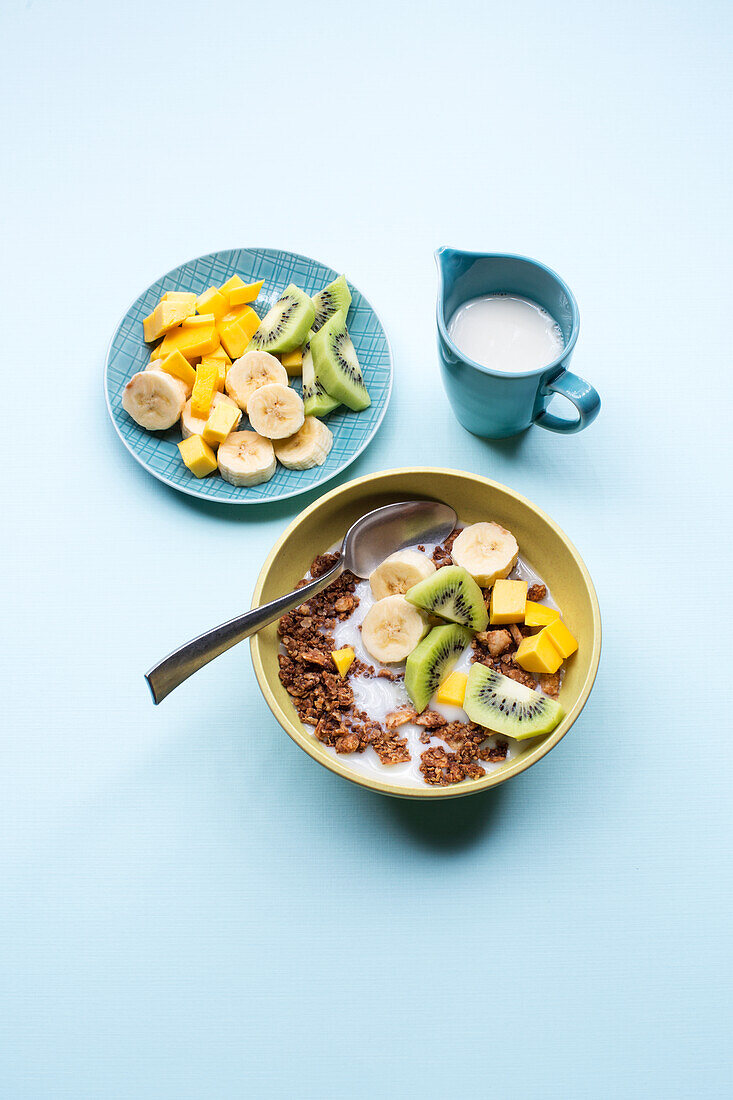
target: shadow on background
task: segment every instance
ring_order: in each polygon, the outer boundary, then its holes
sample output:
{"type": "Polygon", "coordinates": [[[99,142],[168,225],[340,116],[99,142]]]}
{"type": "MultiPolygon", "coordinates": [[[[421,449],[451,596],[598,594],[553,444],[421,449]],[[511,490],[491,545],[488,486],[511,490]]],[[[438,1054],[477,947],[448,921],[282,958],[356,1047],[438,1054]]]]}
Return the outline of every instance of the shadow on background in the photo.
{"type": "Polygon", "coordinates": [[[506,784],[479,794],[436,802],[386,797],[379,797],[379,812],[391,830],[399,830],[405,838],[414,842],[425,849],[449,852],[467,848],[477,843],[496,825],[507,795],[506,784]]]}

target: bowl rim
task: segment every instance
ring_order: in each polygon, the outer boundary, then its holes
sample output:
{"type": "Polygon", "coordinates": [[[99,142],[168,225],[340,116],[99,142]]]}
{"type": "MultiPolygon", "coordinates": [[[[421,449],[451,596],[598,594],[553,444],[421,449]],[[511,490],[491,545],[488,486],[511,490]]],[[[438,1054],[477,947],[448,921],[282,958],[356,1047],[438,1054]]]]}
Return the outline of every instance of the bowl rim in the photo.
{"type": "Polygon", "coordinates": [[[394,382],[394,358],[388,333],[381,317],[371,302],[350,278],[349,286],[356,291],[377,320],[385,340],[389,359],[389,382],[384,402],[373,428],[366,438],[339,468],[315,484],[293,489],[271,498],[222,498],[208,494],[198,489],[195,484],[189,486],[175,484],[162,474],[151,467],[125,437],[115,419],[110,397],[108,377],[113,344],[123,323],[139,299],[158,282],[172,276],[181,268],[193,263],[215,257],[227,252],[257,251],[262,252],[279,252],[320,265],[338,276],[339,272],[322,261],[298,252],[267,246],[246,245],[239,248],[223,248],[192,257],[176,265],[156,278],[134,297],[117,322],[107,346],[103,375],[104,396],[109,418],[116,433],[128,452],[145,471],[167,487],[183,494],[215,504],[246,506],[273,504],[314,490],[342,474],[363,452],[373,441],[382,424],[390,403],[394,382]]]}
{"type": "Polygon", "coordinates": [[[519,758],[504,769],[490,773],[478,780],[466,780],[448,787],[409,787],[386,783],[352,771],[337,758],[325,754],[323,759],[317,750],[318,743],[309,733],[304,733],[280,706],[267,682],[258,634],[251,636],[250,647],[254,670],[261,691],[275,719],[290,737],[317,763],[356,785],[394,797],[438,799],[467,796],[494,787],[527,770],[550,752],[570,730],[582,711],[595,681],[600,659],[602,640],[602,628],[599,604],[590,574],[578,550],[560,527],[540,508],[523,495],[497,481],[470,472],[441,467],[410,466],[390,469],[360,477],[335,488],[314,502],[295,517],[276,541],[262,566],[253,592],[252,607],[259,606],[265,581],[285,542],[297,528],[325,502],[355,487],[376,483],[389,476],[418,474],[431,475],[457,475],[471,482],[498,489],[518,501],[544,520],[562,540],[578,567],[590,598],[593,623],[593,645],[589,669],[577,700],[558,726],[525,757],[519,758]]]}

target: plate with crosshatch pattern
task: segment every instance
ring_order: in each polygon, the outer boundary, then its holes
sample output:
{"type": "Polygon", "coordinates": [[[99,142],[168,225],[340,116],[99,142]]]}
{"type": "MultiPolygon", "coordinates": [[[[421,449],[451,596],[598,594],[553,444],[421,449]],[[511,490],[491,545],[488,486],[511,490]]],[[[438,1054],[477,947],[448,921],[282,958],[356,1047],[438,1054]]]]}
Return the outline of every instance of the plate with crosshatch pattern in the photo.
{"type": "MultiPolygon", "coordinates": [[[[340,274],[336,270],[305,256],[274,249],[251,248],[221,251],[201,256],[164,274],[135,300],[121,321],[110,343],[105,370],[105,392],[111,419],[123,443],[138,462],[157,479],[189,495],[222,503],[249,504],[276,501],[308,491],[338,475],[366,448],[380,426],[389,401],[392,384],[392,364],[389,344],[382,324],[368,300],[349,282],[352,298],[347,323],[373,404],[361,413],[339,407],[325,419],[333,434],[333,448],[322,466],[299,472],[278,465],[272,480],[254,487],[234,487],[215,473],[199,480],[182,463],[177,445],[181,438],[179,425],[163,432],[149,432],[137,425],[121,407],[122,389],[133,374],[146,368],[152,350],[143,340],[142,321],[155,307],[163,293],[170,290],[201,293],[213,285],[219,285],[237,273],[247,284],[264,278],[264,285],[253,308],[263,317],[290,282],[296,284],[312,297],[340,274]]],[[[238,430],[250,427],[244,414],[238,430]]],[[[291,382],[300,391],[300,377],[291,382]]]]}

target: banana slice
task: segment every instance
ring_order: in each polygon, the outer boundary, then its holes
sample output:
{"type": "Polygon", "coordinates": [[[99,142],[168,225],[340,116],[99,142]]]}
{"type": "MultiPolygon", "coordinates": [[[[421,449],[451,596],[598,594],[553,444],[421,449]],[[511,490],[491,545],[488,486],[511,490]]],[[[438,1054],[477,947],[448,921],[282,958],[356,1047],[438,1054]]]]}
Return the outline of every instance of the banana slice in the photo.
{"type": "Polygon", "coordinates": [[[261,435],[269,439],[283,439],[296,433],[302,426],[305,418],[303,401],[296,391],[283,384],[275,383],[263,386],[255,391],[248,400],[247,412],[252,428],[261,435]]]}
{"type": "Polygon", "coordinates": [[[373,596],[378,600],[394,594],[403,594],[414,585],[430,576],[436,571],[436,566],[426,554],[410,549],[396,552],[388,557],[371,573],[369,580],[373,596]]]}
{"type": "Polygon", "coordinates": [[[239,358],[232,364],[227,373],[225,383],[227,392],[242,410],[246,412],[248,400],[256,390],[266,385],[276,383],[288,385],[288,375],[286,370],[275,356],[263,351],[250,351],[239,358]]]}
{"type": "Polygon", "coordinates": [[[481,587],[489,587],[498,579],[507,577],[516,563],[519,551],[517,541],[510,532],[494,522],[480,522],[464,528],[454,541],[451,553],[454,563],[465,568],[481,587]]]}
{"type": "MultiPolygon", "coordinates": [[[[194,416],[191,411],[191,398],[186,402],[181,417],[181,429],[183,440],[193,435],[202,435],[207,419],[194,416]]],[[[236,403],[228,396],[220,392],[215,392],[212,403],[212,409],[219,403],[224,402],[237,408],[236,403]]],[[[235,431],[241,419],[241,413],[239,413],[239,417],[234,426],[235,431]]],[[[215,449],[217,444],[213,444],[215,449]]]]}
{"type": "Polygon", "coordinates": [[[126,385],[122,397],[122,406],[135,422],[147,430],[164,430],[173,426],[181,417],[186,401],[186,388],[182,382],[159,370],[147,369],[135,374],[126,385]]]}
{"type": "Polygon", "coordinates": [[[275,440],[274,445],[275,454],[279,462],[287,468],[297,470],[306,470],[323,464],[331,449],[333,442],[333,436],[326,424],[314,417],[307,415],[301,428],[293,435],[282,440],[275,440]]]}
{"type": "Polygon", "coordinates": [[[217,459],[219,471],[223,479],[236,486],[253,486],[270,480],[274,473],[277,465],[272,442],[252,431],[232,432],[218,449],[217,459]]]}
{"type": "Polygon", "coordinates": [[[427,632],[428,626],[425,617],[399,593],[379,600],[369,609],[362,623],[361,639],[366,649],[375,660],[384,663],[400,662],[408,656],[427,632]]]}

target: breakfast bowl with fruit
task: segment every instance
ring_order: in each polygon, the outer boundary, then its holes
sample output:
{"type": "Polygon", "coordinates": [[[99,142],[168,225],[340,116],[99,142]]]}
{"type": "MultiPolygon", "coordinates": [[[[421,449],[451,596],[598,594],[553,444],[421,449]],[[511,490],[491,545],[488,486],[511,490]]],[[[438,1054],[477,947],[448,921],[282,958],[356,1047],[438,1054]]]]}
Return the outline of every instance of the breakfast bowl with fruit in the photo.
{"type": "Polygon", "coordinates": [[[315,760],[342,777],[381,793],[412,798],[441,798],[468,795],[501,783],[542,759],[572,727],[591,692],[600,657],[601,627],[598,603],[589,573],[573,544],[549,517],[520,494],[478,475],[435,468],[410,468],[369,475],[331,491],[297,517],[274,546],[260,573],[252,604],[257,607],[334,569],[345,533],[354,521],[385,504],[428,497],[448,504],[458,516],[454,528],[438,540],[384,547],[384,557],[365,578],[343,570],[330,585],[251,638],[253,665],[264,698],[281,727],[315,760]]]}
{"type": "Polygon", "coordinates": [[[302,255],[270,249],[239,249],[202,256],[167,273],[136,299],[118,326],[109,349],[105,371],[105,390],[109,414],[120,438],[137,461],[156,478],[185,493],[219,502],[241,504],[269,502],[306,492],[340,473],[370,443],[386,412],[392,385],[391,356],[386,334],[371,304],[342,274],[302,255]]]}

